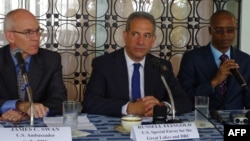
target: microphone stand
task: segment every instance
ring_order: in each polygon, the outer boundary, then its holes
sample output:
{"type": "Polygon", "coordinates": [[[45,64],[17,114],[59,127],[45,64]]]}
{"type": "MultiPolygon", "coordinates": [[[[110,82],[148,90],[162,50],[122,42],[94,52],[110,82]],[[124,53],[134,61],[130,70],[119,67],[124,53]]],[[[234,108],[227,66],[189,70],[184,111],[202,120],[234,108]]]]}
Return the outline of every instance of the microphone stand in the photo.
{"type": "Polygon", "coordinates": [[[25,88],[28,95],[28,97],[30,105],[30,125],[33,126],[34,124],[34,111],[33,102],[32,93],[29,83],[27,73],[26,74],[23,70],[22,73],[22,74],[25,84],[25,88]]]}
{"type": "Polygon", "coordinates": [[[34,124],[34,112],[33,101],[31,87],[30,89],[28,78],[26,71],[26,64],[22,56],[22,50],[19,48],[15,48],[14,50],[13,48],[14,56],[15,56],[19,66],[20,70],[22,74],[23,80],[24,78],[25,88],[23,89],[26,89],[26,93],[27,92],[30,105],[30,125],[33,126],[34,124]]]}
{"type": "Polygon", "coordinates": [[[163,74],[161,72],[161,78],[164,85],[167,91],[170,101],[172,114],[172,120],[168,120],[168,123],[180,123],[181,121],[175,118],[175,114],[176,110],[175,111],[175,106],[173,98],[172,93],[169,87],[163,74]]]}
{"type": "Polygon", "coordinates": [[[170,102],[172,115],[172,120],[168,120],[167,123],[181,123],[181,120],[179,120],[175,118],[175,114],[176,110],[175,111],[175,106],[172,93],[171,90],[168,85],[164,76],[164,73],[169,69],[158,59],[154,59],[150,60],[152,61],[153,68],[154,67],[158,68],[160,72],[160,76],[165,88],[167,91],[170,102]]]}

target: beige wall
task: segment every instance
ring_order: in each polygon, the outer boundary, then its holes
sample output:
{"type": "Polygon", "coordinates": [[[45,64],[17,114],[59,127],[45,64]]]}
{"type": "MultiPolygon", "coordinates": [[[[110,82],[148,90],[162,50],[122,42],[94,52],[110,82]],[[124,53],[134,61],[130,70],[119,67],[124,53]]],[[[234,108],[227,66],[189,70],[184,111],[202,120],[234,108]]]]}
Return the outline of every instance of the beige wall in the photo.
{"type": "Polygon", "coordinates": [[[241,33],[241,45],[240,49],[248,53],[249,55],[250,53],[250,15],[249,17],[250,10],[249,8],[250,4],[250,0],[242,0],[242,9],[241,14],[242,12],[241,23],[241,28],[242,26],[241,33]]]}

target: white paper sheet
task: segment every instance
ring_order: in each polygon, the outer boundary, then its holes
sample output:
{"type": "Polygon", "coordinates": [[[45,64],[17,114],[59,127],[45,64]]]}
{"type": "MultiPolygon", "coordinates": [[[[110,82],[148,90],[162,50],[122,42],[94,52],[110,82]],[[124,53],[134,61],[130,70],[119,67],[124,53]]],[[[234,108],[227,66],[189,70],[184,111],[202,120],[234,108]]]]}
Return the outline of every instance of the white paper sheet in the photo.
{"type": "MultiPolygon", "coordinates": [[[[94,124],[90,122],[86,115],[79,115],[78,118],[78,122],[77,129],[80,130],[97,130],[97,129],[94,124]]],[[[45,124],[49,127],[64,127],[63,122],[63,117],[61,116],[59,117],[44,117],[43,120],[45,124]]]]}

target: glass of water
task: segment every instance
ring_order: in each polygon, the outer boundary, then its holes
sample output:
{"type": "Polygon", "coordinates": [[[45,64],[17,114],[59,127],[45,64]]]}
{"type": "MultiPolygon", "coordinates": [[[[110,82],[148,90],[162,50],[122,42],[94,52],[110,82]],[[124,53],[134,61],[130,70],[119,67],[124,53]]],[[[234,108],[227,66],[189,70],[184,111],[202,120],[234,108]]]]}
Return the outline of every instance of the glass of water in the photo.
{"type": "Polygon", "coordinates": [[[208,120],[207,120],[209,113],[209,97],[205,96],[195,96],[195,124],[197,128],[204,128],[208,126],[209,124],[208,120]]]}
{"type": "Polygon", "coordinates": [[[64,101],[63,104],[63,123],[66,127],[67,126],[71,127],[71,130],[72,132],[77,130],[78,118],[78,111],[79,105],[77,101],[64,101]]]}

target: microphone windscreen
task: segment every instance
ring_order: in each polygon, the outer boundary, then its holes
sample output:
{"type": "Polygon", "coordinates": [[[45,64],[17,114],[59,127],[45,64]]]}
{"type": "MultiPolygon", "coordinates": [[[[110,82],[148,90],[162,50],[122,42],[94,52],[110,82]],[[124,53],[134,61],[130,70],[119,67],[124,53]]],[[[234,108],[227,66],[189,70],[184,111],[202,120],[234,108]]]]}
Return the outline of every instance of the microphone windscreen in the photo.
{"type": "Polygon", "coordinates": [[[24,61],[22,57],[22,50],[20,48],[17,48],[13,49],[13,51],[14,55],[17,60],[18,64],[21,65],[25,62],[24,61]]]}
{"type": "Polygon", "coordinates": [[[17,48],[13,49],[13,52],[15,57],[22,72],[22,74],[26,72],[26,67],[25,69],[26,65],[24,59],[22,57],[22,50],[20,48],[17,48]]]}
{"type": "Polygon", "coordinates": [[[14,48],[13,51],[15,57],[18,53],[22,54],[22,50],[19,48],[14,48]]]}

